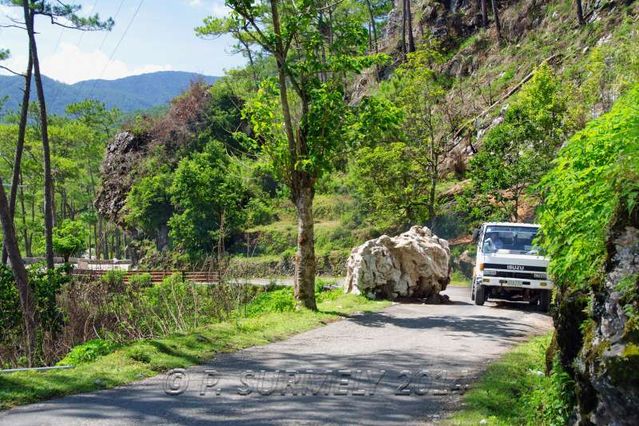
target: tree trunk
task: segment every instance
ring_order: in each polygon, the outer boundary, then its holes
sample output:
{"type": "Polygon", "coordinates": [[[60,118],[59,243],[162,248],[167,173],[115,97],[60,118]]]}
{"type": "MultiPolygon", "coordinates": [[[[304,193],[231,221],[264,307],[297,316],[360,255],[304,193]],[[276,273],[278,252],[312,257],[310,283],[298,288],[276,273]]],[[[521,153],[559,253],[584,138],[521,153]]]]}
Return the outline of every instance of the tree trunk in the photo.
{"type": "Polygon", "coordinates": [[[585,23],[583,12],[582,1],[580,0],[576,0],[576,4],[578,21],[580,25],[584,25],[585,23]]]}
{"type": "Polygon", "coordinates": [[[23,0],[23,7],[26,26],[29,38],[31,55],[40,112],[41,128],[41,133],[43,149],[44,175],[44,190],[45,194],[44,201],[45,237],[46,257],[47,269],[52,270],[54,266],[53,244],[52,237],[54,224],[53,211],[53,182],[51,168],[51,163],[50,148],[48,136],[48,122],[45,99],[35,36],[33,15],[30,10],[29,5],[29,0],[23,0]]]}
{"type": "Polygon", "coordinates": [[[28,283],[28,275],[21,256],[16,238],[14,225],[10,214],[8,202],[1,177],[0,177],[0,220],[4,236],[5,245],[11,265],[17,290],[19,294],[25,330],[25,341],[28,363],[29,367],[33,365],[35,350],[35,335],[36,331],[35,308],[35,301],[33,293],[28,283]]]}
{"type": "MultiPolygon", "coordinates": [[[[15,212],[18,188],[21,180],[21,162],[24,146],[28,117],[28,110],[31,91],[31,84],[33,64],[31,55],[29,55],[27,70],[25,76],[25,83],[20,114],[20,119],[19,123],[18,136],[14,159],[13,172],[10,192],[9,207],[10,216],[12,220],[15,218],[15,212]]],[[[7,264],[7,253],[3,242],[2,260],[2,264],[7,264]]]]}
{"type": "MultiPolygon", "coordinates": [[[[429,196],[429,204],[428,208],[429,214],[429,225],[430,229],[434,232],[433,230],[435,219],[435,214],[436,192],[436,188],[438,180],[438,169],[436,163],[431,172],[431,186],[429,196]]],[[[433,159],[434,162],[438,160],[433,159]]]]}
{"type": "Polygon", "coordinates": [[[492,0],[492,6],[495,23],[497,37],[498,41],[500,41],[501,43],[502,38],[501,29],[501,25],[499,17],[498,9],[497,0],[492,0]]]}
{"type": "MultiPolygon", "coordinates": [[[[306,152],[302,132],[298,132],[298,140],[295,137],[288,96],[285,65],[287,54],[283,46],[280,20],[278,6],[279,0],[271,0],[272,23],[275,36],[275,56],[278,72],[278,81],[282,111],[288,144],[288,170],[289,174],[287,183],[291,190],[298,215],[298,251],[295,262],[295,281],[294,294],[298,304],[310,309],[317,310],[314,292],[315,266],[312,205],[314,192],[313,188],[314,182],[312,178],[308,173],[298,170],[298,161],[306,152]]],[[[301,87],[298,93],[301,99],[303,117],[308,113],[308,104],[301,87]]],[[[332,34],[329,41],[332,44],[332,34]]]]}
{"type": "Polygon", "coordinates": [[[401,39],[401,52],[405,58],[407,52],[406,41],[406,33],[407,13],[406,0],[402,0],[402,16],[401,39]]]}
{"type": "MultiPolygon", "coordinates": [[[[24,241],[25,253],[26,257],[32,257],[31,247],[26,218],[26,210],[24,200],[24,191],[22,187],[20,187],[20,195],[21,217],[22,225],[23,229],[22,232],[24,241]]],[[[23,182],[22,177],[22,172],[20,178],[20,185],[23,182]]]]}
{"type": "Polygon", "coordinates": [[[408,46],[408,52],[415,52],[416,49],[415,44],[413,32],[412,18],[411,1],[409,0],[405,0],[407,13],[407,24],[408,46]]]}
{"type": "Polygon", "coordinates": [[[378,37],[377,30],[374,13],[373,10],[370,0],[366,0],[366,2],[369,14],[370,28],[371,26],[373,37],[373,44],[374,50],[377,54],[378,50],[378,37]]]}
{"type": "Polygon", "coordinates": [[[488,18],[488,11],[487,0],[481,0],[481,8],[482,20],[482,24],[484,28],[487,28],[489,23],[488,18]]]}
{"type": "Polygon", "coordinates": [[[315,284],[316,264],[314,246],[314,226],[312,206],[313,206],[314,191],[312,187],[310,178],[305,172],[299,172],[298,186],[294,191],[294,201],[296,208],[298,219],[298,228],[297,253],[295,259],[295,273],[294,294],[298,304],[308,309],[317,310],[314,291],[315,284]]]}

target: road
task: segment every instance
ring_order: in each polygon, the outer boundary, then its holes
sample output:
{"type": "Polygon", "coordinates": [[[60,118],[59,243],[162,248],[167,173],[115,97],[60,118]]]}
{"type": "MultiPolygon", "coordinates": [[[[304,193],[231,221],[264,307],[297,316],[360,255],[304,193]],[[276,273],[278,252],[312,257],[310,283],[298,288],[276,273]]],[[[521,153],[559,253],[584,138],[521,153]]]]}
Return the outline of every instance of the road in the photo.
{"type": "Polygon", "coordinates": [[[219,356],[206,365],[191,368],[186,371],[187,380],[174,375],[170,380],[164,375],[115,389],[67,397],[13,409],[0,414],[0,425],[122,425],[145,424],[197,425],[215,423],[234,425],[263,424],[422,424],[436,421],[458,406],[461,392],[491,361],[528,336],[542,333],[552,327],[550,317],[531,310],[528,306],[488,303],[481,308],[470,303],[466,288],[450,288],[447,292],[454,303],[445,305],[396,304],[381,312],[355,316],[293,337],[287,340],[219,356]]]}

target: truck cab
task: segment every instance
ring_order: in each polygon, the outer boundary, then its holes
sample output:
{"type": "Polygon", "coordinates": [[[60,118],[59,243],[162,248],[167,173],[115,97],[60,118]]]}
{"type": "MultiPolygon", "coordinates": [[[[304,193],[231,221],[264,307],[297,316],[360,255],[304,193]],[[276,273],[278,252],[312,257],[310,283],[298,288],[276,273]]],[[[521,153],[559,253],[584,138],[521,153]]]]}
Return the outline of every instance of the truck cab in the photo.
{"type": "Polygon", "coordinates": [[[539,225],[518,223],[484,223],[480,229],[477,239],[477,254],[475,267],[473,274],[471,299],[478,305],[482,305],[490,298],[514,301],[527,301],[532,305],[537,305],[540,311],[547,312],[550,306],[553,283],[547,276],[548,259],[542,255],[539,248],[534,245],[534,240],[539,230],[539,225]]]}

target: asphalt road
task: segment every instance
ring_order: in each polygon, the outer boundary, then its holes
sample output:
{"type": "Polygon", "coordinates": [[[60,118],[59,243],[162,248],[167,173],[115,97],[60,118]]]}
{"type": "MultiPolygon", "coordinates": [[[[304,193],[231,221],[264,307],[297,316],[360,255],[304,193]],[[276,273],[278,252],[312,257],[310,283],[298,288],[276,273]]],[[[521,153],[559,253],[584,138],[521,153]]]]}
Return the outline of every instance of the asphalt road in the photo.
{"type": "Polygon", "coordinates": [[[397,304],[379,313],[360,315],[301,334],[284,341],[219,356],[206,365],[188,369],[185,376],[160,376],[115,389],[67,397],[13,409],[0,414],[0,425],[92,425],[173,424],[177,425],[222,424],[418,424],[436,421],[458,406],[461,392],[493,360],[513,345],[531,335],[542,333],[552,327],[550,318],[534,311],[525,305],[487,303],[482,308],[471,304],[466,288],[450,288],[447,292],[454,303],[446,305],[397,304]]]}

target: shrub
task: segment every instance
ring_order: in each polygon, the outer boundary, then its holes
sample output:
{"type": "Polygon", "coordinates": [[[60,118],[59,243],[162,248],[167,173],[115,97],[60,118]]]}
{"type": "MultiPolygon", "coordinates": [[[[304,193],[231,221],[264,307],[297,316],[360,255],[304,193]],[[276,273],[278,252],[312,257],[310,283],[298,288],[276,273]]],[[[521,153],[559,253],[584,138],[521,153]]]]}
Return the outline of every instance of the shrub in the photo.
{"type": "Polygon", "coordinates": [[[128,284],[131,287],[138,289],[149,287],[152,285],[152,279],[151,274],[147,273],[142,273],[140,274],[134,274],[129,277],[128,284]]]}
{"type": "Polygon", "coordinates": [[[639,101],[639,85],[618,101],[610,112],[589,123],[585,129],[572,137],[555,162],[555,167],[543,180],[541,185],[545,193],[545,202],[540,219],[543,235],[542,244],[551,259],[550,271],[558,285],[585,288],[595,280],[601,277],[606,256],[605,242],[608,229],[617,214],[629,214],[635,204],[639,186],[639,112],[637,108],[639,101]]]}
{"type": "Polygon", "coordinates": [[[124,287],[124,281],[126,276],[126,272],[121,270],[108,270],[105,274],[101,276],[100,281],[108,286],[110,290],[118,292],[122,291],[124,287]]]}
{"type": "Polygon", "coordinates": [[[285,312],[294,310],[295,306],[293,298],[293,293],[291,288],[280,289],[263,293],[258,296],[246,306],[245,311],[246,315],[250,317],[257,316],[265,313],[274,312],[285,312]]]}
{"type": "MultiPolygon", "coordinates": [[[[29,283],[35,294],[38,325],[38,333],[36,337],[36,350],[37,362],[45,364],[55,359],[61,349],[57,342],[64,324],[64,317],[63,312],[57,304],[56,299],[62,288],[69,280],[68,267],[57,268],[51,271],[47,271],[39,265],[34,265],[28,269],[29,283]]],[[[0,365],[9,367],[18,365],[25,353],[22,315],[19,298],[11,270],[5,265],[0,265],[0,329],[2,333],[0,339],[0,365]]]]}
{"type": "Polygon", "coordinates": [[[83,363],[90,362],[102,356],[107,355],[120,346],[113,342],[101,339],[93,339],[76,346],[56,365],[78,365],[83,363]]]}

